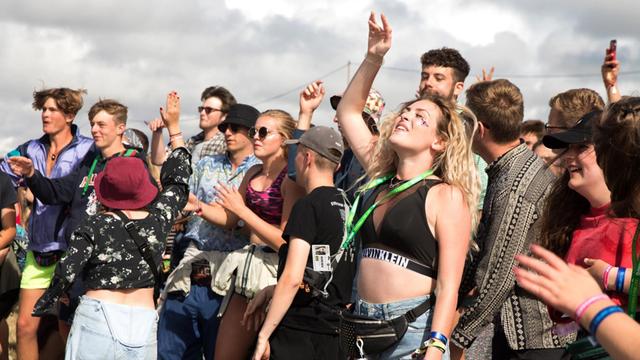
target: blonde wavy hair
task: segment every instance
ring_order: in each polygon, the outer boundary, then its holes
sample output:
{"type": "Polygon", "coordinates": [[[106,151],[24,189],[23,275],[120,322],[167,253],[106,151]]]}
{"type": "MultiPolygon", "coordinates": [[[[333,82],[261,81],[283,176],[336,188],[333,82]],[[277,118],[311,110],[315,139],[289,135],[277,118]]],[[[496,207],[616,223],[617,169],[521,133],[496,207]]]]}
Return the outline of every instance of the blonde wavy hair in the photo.
{"type": "MultiPolygon", "coordinates": [[[[297,124],[293,117],[287,112],[283,110],[277,109],[270,109],[261,113],[259,117],[267,116],[272,118],[276,120],[277,124],[277,130],[281,135],[285,141],[291,139],[297,124]]],[[[285,158],[289,157],[288,156],[288,146],[283,145],[283,153],[285,158]]]]}
{"type": "Polygon", "coordinates": [[[477,127],[477,121],[474,116],[469,117],[471,122],[463,120],[458,111],[471,111],[460,109],[451,101],[432,95],[424,95],[418,99],[402,104],[400,111],[389,114],[384,118],[380,126],[380,136],[373,149],[372,160],[367,173],[370,179],[370,183],[375,179],[386,175],[396,173],[399,159],[388,140],[393,131],[395,120],[404,109],[418,101],[425,100],[432,102],[440,109],[442,115],[437,121],[437,134],[445,143],[445,150],[435,156],[432,167],[434,174],[442,179],[445,183],[457,187],[462,193],[472,219],[472,230],[474,234],[478,221],[478,214],[477,209],[480,191],[480,182],[477,168],[475,164],[471,147],[472,139],[477,127]]]}

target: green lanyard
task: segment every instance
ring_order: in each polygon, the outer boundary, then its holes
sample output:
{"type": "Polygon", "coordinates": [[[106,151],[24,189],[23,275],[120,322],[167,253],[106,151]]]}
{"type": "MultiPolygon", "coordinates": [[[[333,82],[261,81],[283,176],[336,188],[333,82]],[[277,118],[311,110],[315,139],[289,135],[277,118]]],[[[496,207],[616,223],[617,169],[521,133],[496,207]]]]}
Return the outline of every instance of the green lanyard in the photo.
{"type": "MultiPolygon", "coordinates": [[[[91,182],[91,179],[94,173],[98,162],[102,160],[102,155],[98,154],[94,159],[90,168],[85,184],[83,188],[82,195],[83,196],[85,195],[91,182]]],[[[132,149],[128,149],[124,152],[123,156],[125,157],[129,157],[136,154],[136,150],[132,149]]],[[[119,156],[119,154],[118,154],[114,156],[119,156]]]]}
{"type": "Polygon", "coordinates": [[[359,191],[357,196],[348,214],[346,227],[348,232],[348,235],[342,244],[340,249],[347,249],[366,220],[378,205],[394,197],[401,192],[411,187],[429,176],[433,174],[433,170],[429,169],[388,192],[383,198],[379,200],[369,207],[366,211],[357,221],[354,226],[353,223],[359,202],[363,193],[384,183],[393,177],[394,175],[389,174],[383,177],[376,179],[369,183],[366,187],[359,191]]]}
{"type": "Polygon", "coordinates": [[[637,252],[637,240],[640,233],[640,226],[637,226],[633,239],[632,244],[632,261],[633,267],[631,282],[629,290],[628,313],[631,317],[635,319],[638,297],[638,288],[640,280],[640,263],[637,252]]]}

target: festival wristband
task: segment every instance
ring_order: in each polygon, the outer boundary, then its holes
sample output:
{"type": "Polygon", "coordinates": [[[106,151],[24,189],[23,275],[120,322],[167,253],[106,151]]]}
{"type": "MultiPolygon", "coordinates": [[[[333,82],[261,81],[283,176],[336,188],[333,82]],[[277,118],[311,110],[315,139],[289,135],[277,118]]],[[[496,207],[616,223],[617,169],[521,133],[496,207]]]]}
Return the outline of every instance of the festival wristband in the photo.
{"type": "Polygon", "coordinates": [[[602,280],[603,289],[606,291],[608,290],[609,278],[610,271],[614,268],[613,267],[612,265],[608,265],[606,269],[604,270],[602,280]]]}
{"type": "Polygon", "coordinates": [[[434,338],[430,338],[432,339],[427,340],[425,348],[428,349],[429,347],[433,347],[439,350],[443,353],[447,352],[446,351],[446,344],[439,340],[434,338]]]}
{"type": "Polygon", "coordinates": [[[604,319],[610,315],[616,313],[624,313],[621,307],[615,306],[608,306],[598,312],[592,320],[589,326],[590,335],[595,336],[598,328],[604,319]]]}
{"type": "Polygon", "coordinates": [[[601,300],[606,300],[610,298],[607,295],[603,294],[600,294],[593,296],[584,301],[583,303],[578,306],[575,312],[575,316],[576,322],[578,322],[579,323],[584,314],[588,308],[588,307],[601,300]]]}
{"type": "Polygon", "coordinates": [[[447,345],[448,341],[447,337],[442,333],[437,331],[432,331],[430,334],[430,338],[433,339],[441,341],[445,346],[447,345]]]}
{"type": "Polygon", "coordinates": [[[618,270],[616,277],[615,290],[617,292],[622,293],[624,289],[624,282],[625,278],[626,268],[622,267],[621,266],[618,270]]]}

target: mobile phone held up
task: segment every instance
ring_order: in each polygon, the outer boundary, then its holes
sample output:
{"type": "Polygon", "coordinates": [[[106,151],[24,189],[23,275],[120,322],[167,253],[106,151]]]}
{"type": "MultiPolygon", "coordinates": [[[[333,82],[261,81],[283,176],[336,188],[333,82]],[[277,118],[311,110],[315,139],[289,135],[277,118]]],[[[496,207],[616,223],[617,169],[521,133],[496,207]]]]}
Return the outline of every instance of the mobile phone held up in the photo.
{"type": "Polygon", "coordinates": [[[617,42],[616,38],[610,41],[609,49],[608,47],[607,51],[607,55],[611,55],[611,60],[616,60],[617,42]]]}

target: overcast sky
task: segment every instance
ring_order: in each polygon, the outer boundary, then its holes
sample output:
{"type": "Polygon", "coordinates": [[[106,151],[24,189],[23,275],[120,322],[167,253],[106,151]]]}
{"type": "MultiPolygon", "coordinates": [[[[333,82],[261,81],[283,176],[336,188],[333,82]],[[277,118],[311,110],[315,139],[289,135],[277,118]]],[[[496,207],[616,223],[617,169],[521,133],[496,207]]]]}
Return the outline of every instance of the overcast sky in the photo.
{"type": "MultiPolygon", "coordinates": [[[[114,98],[129,106],[129,126],[146,129],[144,121],[154,118],[168,91],[177,90],[182,96],[185,133],[191,134],[197,131],[197,108],[201,91],[209,85],[222,85],[230,89],[240,102],[251,104],[262,110],[279,107],[297,116],[298,93],[302,85],[318,78],[324,79],[329,95],[342,92],[347,83],[349,69],[353,72],[366,53],[367,19],[370,9],[387,14],[394,30],[393,46],[374,85],[386,97],[388,110],[413,97],[418,84],[421,54],[430,49],[445,46],[457,48],[472,66],[466,85],[473,83],[483,67],[496,66],[495,78],[506,77],[518,85],[524,94],[526,118],[547,119],[547,100],[556,93],[572,88],[590,87],[604,95],[599,69],[609,39],[618,38],[618,54],[624,74],[619,81],[622,93],[640,95],[640,44],[637,21],[640,14],[640,1],[549,1],[394,0],[362,1],[349,0],[299,1],[292,0],[126,1],[4,1],[0,2],[0,98],[2,133],[0,137],[0,154],[27,140],[41,135],[40,115],[31,109],[33,89],[62,86],[88,89],[85,105],[75,120],[83,133],[89,136],[87,110],[99,98],[114,98]]],[[[327,99],[314,119],[327,125],[333,116],[327,99]]]]}

